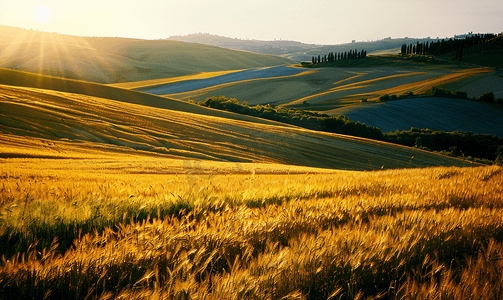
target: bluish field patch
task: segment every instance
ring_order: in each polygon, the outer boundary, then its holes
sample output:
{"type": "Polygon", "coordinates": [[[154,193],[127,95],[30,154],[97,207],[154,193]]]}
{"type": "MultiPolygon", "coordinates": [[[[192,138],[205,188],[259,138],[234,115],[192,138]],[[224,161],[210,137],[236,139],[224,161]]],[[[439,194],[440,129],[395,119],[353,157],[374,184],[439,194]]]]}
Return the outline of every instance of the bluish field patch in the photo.
{"type": "Polygon", "coordinates": [[[336,110],[336,114],[342,114],[354,121],[358,121],[367,125],[381,128],[383,133],[408,130],[412,127],[423,129],[428,129],[448,132],[457,131],[469,131],[480,134],[490,134],[503,138],[503,129],[501,125],[503,122],[503,112],[485,104],[469,100],[429,97],[425,98],[418,98],[390,101],[383,103],[370,103],[336,110]]]}
{"type": "Polygon", "coordinates": [[[217,85],[241,81],[276,77],[296,75],[307,71],[305,69],[295,68],[284,66],[278,66],[269,68],[251,69],[214,77],[213,78],[189,80],[158,86],[154,88],[140,89],[143,92],[158,95],[164,95],[188,92],[210,87],[217,85]]]}

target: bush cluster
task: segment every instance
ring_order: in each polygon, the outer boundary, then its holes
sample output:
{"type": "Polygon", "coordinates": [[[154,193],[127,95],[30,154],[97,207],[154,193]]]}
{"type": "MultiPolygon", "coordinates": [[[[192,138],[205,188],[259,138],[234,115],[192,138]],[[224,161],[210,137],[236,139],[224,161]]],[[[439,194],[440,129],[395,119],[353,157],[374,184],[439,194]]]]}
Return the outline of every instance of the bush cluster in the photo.
{"type": "MultiPolygon", "coordinates": [[[[303,110],[282,107],[278,107],[273,104],[250,106],[245,102],[241,103],[235,98],[228,99],[224,96],[212,97],[198,103],[203,106],[262,118],[298,126],[304,128],[380,140],[401,145],[419,148],[424,150],[440,152],[451,156],[474,160],[478,159],[494,161],[499,157],[503,162],[503,139],[487,134],[477,134],[459,131],[451,132],[435,131],[428,129],[411,128],[411,130],[384,134],[378,127],[371,127],[359,122],[355,122],[342,115],[334,116],[303,110]]],[[[453,92],[440,88],[434,88],[431,92],[433,96],[467,99],[466,92],[453,92]]],[[[380,101],[400,99],[413,97],[414,93],[410,92],[401,96],[391,95],[381,96],[380,101]]],[[[310,104],[306,102],[302,104],[306,107],[310,104]]]]}
{"type": "Polygon", "coordinates": [[[428,129],[411,128],[411,130],[391,133],[386,133],[386,141],[393,143],[418,148],[431,151],[436,151],[453,156],[458,157],[462,156],[467,157],[473,157],[495,161],[497,156],[496,150],[503,145],[503,139],[489,134],[475,134],[471,132],[456,131],[452,132],[435,131],[428,129]]]}
{"type": "Polygon", "coordinates": [[[386,102],[384,101],[403,99],[415,97],[413,92],[407,92],[407,93],[400,95],[398,95],[398,96],[394,94],[390,95],[386,94],[380,97],[379,96],[379,101],[382,102],[386,102]]]}
{"type": "Polygon", "coordinates": [[[462,91],[455,91],[455,92],[445,89],[438,87],[433,87],[431,91],[426,94],[431,96],[438,97],[456,98],[461,99],[468,99],[468,96],[466,92],[462,91]]]}
{"type": "MultiPolygon", "coordinates": [[[[384,136],[379,128],[368,126],[359,122],[355,122],[346,117],[341,115],[337,116],[331,116],[308,111],[282,107],[278,107],[273,104],[262,105],[258,105],[251,107],[245,102],[240,104],[238,100],[234,98],[229,99],[223,96],[211,97],[198,103],[200,105],[213,108],[263,118],[310,129],[356,136],[380,140],[384,140],[384,136]]],[[[308,106],[308,101],[302,104],[308,106]]]]}
{"type": "Polygon", "coordinates": [[[409,92],[401,95],[390,94],[392,95],[386,94],[379,98],[379,101],[383,102],[384,101],[412,98],[415,97],[437,97],[450,98],[471,100],[485,102],[490,103],[494,103],[503,104],[503,98],[496,99],[493,92],[487,92],[483,94],[478,98],[469,98],[467,93],[464,91],[452,91],[439,87],[433,87],[432,89],[422,94],[414,94],[413,92],[409,92]]]}

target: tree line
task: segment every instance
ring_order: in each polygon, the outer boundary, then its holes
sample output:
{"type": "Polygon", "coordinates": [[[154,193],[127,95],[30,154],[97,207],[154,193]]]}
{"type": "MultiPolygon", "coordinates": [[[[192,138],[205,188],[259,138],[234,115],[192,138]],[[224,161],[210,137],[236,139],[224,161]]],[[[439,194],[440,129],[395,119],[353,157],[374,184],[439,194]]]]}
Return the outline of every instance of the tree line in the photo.
{"type": "Polygon", "coordinates": [[[413,128],[410,130],[383,134],[380,128],[372,127],[362,123],[352,121],[344,115],[334,116],[303,110],[282,107],[278,107],[273,104],[249,106],[247,102],[240,103],[236,98],[229,99],[224,96],[210,97],[198,103],[199,105],[262,118],[276,121],[310,129],[355,136],[384,141],[431,151],[436,151],[448,155],[457,157],[461,156],[472,161],[489,160],[493,162],[503,163],[503,139],[487,134],[477,134],[459,131],[452,132],[432,131],[434,130],[413,128]]]}
{"type": "Polygon", "coordinates": [[[365,50],[357,51],[359,50],[355,49],[353,50],[342,52],[331,52],[327,54],[329,55],[324,55],[312,56],[312,64],[315,64],[329,62],[333,62],[341,60],[350,59],[355,59],[366,58],[367,56],[367,51],[365,50]]]}
{"type": "Polygon", "coordinates": [[[463,39],[453,39],[451,38],[447,40],[444,39],[430,42],[428,41],[422,43],[418,42],[409,44],[410,45],[404,44],[401,47],[401,54],[404,55],[414,54],[421,55],[439,55],[452,52],[456,52],[456,59],[461,61],[463,53],[467,54],[478,53],[488,50],[503,49],[503,43],[501,38],[497,38],[498,36],[494,34],[476,34],[467,36],[463,39]]]}

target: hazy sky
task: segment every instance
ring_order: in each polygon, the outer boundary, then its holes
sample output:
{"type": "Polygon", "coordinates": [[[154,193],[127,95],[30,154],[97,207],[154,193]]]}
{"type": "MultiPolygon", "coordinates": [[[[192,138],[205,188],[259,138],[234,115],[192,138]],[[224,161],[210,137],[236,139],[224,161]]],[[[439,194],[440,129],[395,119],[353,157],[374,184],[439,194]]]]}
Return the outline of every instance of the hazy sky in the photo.
{"type": "Polygon", "coordinates": [[[173,35],[183,35],[202,32],[235,38],[266,40],[280,39],[319,44],[337,44],[350,42],[354,40],[361,41],[381,39],[387,37],[447,37],[472,31],[476,33],[498,33],[503,31],[503,0],[344,0],[255,0],[251,1],[231,0],[85,0],[81,1],[63,0],[0,0],[0,24],[30,29],[83,36],[113,36],[152,39],[166,38],[173,35]],[[50,17],[45,23],[34,18],[34,9],[41,4],[50,9],[50,17]]]}

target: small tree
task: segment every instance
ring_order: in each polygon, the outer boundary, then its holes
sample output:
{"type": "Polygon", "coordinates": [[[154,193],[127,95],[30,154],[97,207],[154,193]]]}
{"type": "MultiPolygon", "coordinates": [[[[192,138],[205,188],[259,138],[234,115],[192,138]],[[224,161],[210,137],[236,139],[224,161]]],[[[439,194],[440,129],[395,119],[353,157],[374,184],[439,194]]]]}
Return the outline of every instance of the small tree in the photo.
{"type": "Polygon", "coordinates": [[[487,92],[483,94],[479,97],[479,100],[484,102],[493,103],[495,98],[493,92],[487,92]]]}
{"type": "Polygon", "coordinates": [[[499,165],[503,165],[503,145],[499,147],[496,152],[496,158],[495,163],[499,165]]]}
{"type": "Polygon", "coordinates": [[[390,96],[387,94],[380,96],[379,99],[381,101],[385,101],[390,100],[390,96]]]}
{"type": "Polygon", "coordinates": [[[401,47],[401,53],[402,55],[406,55],[407,53],[407,45],[405,44],[404,43],[401,47]]]}

